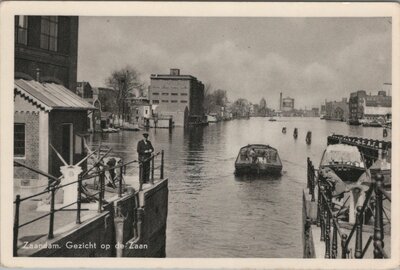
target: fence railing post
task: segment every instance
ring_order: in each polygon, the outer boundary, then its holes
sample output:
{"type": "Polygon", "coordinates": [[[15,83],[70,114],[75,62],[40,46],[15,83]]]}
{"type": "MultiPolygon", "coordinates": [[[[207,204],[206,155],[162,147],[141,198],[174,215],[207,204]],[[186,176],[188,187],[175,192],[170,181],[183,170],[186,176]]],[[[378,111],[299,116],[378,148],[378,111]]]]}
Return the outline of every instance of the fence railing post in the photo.
{"type": "Polygon", "coordinates": [[[54,237],[53,231],[54,229],[54,215],[55,197],[55,192],[56,188],[54,186],[51,188],[51,192],[50,209],[50,217],[49,226],[48,239],[53,239],[54,237]]]}
{"type": "Polygon", "coordinates": [[[337,218],[335,217],[333,217],[332,220],[333,227],[332,236],[332,252],[331,250],[332,255],[331,258],[337,258],[337,240],[338,228],[336,226],[337,222],[337,218]]]}
{"type": "Polygon", "coordinates": [[[143,188],[143,164],[141,161],[139,164],[139,181],[140,187],[139,185],[139,190],[140,192],[143,188]]]}
{"type": "Polygon", "coordinates": [[[154,184],[154,160],[155,158],[153,154],[151,161],[151,179],[150,177],[151,181],[151,184],[154,184]]]}
{"type": "Polygon", "coordinates": [[[317,185],[318,189],[317,198],[318,196],[317,205],[317,219],[316,224],[317,222],[317,227],[320,227],[321,225],[321,205],[322,199],[321,192],[320,188],[321,188],[319,179],[319,175],[318,177],[318,180],[317,185]]]}
{"type": "Polygon", "coordinates": [[[347,239],[347,234],[342,234],[341,239],[341,257],[342,259],[346,259],[347,257],[347,249],[346,245],[347,239]]]}
{"type": "Polygon", "coordinates": [[[307,187],[309,190],[309,194],[311,194],[310,187],[310,159],[311,158],[307,157],[307,187]]]}
{"type": "Polygon", "coordinates": [[[105,173],[103,170],[100,174],[99,179],[99,196],[98,209],[98,213],[102,213],[102,206],[104,197],[105,181],[105,173]]]}
{"type": "Polygon", "coordinates": [[[314,202],[315,202],[315,170],[313,165],[311,165],[311,179],[310,177],[311,183],[311,191],[310,189],[311,197],[311,201],[314,202]]]}
{"type": "Polygon", "coordinates": [[[320,241],[324,241],[325,239],[325,220],[326,222],[324,203],[323,199],[322,194],[324,191],[324,186],[321,185],[319,189],[320,189],[321,196],[320,213],[320,226],[321,230],[320,241]]]}
{"type": "Polygon", "coordinates": [[[163,179],[164,177],[164,150],[162,150],[161,153],[161,158],[160,173],[160,179],[163,179]]]}
{"type": "Polygon", "coordinates": [[[331,218],[329,209],[330,207],[330,187],[328,186],[326,186],[325,192],[326,198],[324,216],[325,214],[325,225],[324,223],[325,229],[325,258],[329,258],[331,257],[330,244],[331,244],[330,237],[330,229],[331,225],[330,218],[331,218]]]}
{"type": "Polygon", "coordinates": [[[76,224],[80,224],[81,222],[80,211],[81,213],[81,198],[82,182],[82,178],[81,173],[78,177],[77,198],[77,209],[76,224]]]}
{"type": "Polygon", "coordinates": [[[363,217],[362,219],[363,213],[361,212],[362,208],[361,206],[358,206],[356,210],[357,210],[356,217],[356,239],[355,250],[355,254],[354,254],[356,259],[361,259],[362,257],[362,229],[363,217]]]}
{"type": "Polygon", "coordinates": [[[119,179],[119,183],[118,196],[119,197],[121,198],[122,196],[122,187],[123,171],[123,166],[120,167],[119,179]]]}
{"type": "Polygon", "coordinates": [[[19,223],[19,219],[20,201],[20,195],[16,195],[15,206],[15,212],[13,230],[13,257],[18,256],[17,252],[18,248],[18,241],[19,223]]]}
{"type": "Polygon", "coordinates": [[[374,246],[374,258],[383,258],[383,253],[382,255],[381,249],[383,249],[384,245],[383,238],[384,240],[383,221],[383,215],[382,194],[380,190],[381,187],[382,189],[383,183],[383,177],[381,174],[377,174],[375,178],[375,194],[376,198],[375,209],[374,235],[373,234],[374,246]]]}

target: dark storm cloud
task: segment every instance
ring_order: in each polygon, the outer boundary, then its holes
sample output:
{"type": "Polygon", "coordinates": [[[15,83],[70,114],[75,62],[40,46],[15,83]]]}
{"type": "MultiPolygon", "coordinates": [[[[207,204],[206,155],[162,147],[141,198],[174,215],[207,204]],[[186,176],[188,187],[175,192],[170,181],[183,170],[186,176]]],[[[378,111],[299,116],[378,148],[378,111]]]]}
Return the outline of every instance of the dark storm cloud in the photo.
{"type": "Polygon", "coordinates": [[[78,79],[87,81],[96,86],[104,85],[105,78],[115,69],[130,65],[141,72],[143,80],[148,82],[151,73],[168,73],[170,67],[180,68],[182,73],[193,75],[205,83],[210,83],[213,87],[227,90],[231,100],[241,97],[257,102],[264,96],[270,106],[277,108],[279,92],[296,99],[296,107],[317,106],[325,99],[338,99],[349,96],[349,92],[360,89],[374,92],[383,87],[383,83],[391,81],[391,25],[388,18],[218,18],[100,17],[80,17],[78,79]]]}

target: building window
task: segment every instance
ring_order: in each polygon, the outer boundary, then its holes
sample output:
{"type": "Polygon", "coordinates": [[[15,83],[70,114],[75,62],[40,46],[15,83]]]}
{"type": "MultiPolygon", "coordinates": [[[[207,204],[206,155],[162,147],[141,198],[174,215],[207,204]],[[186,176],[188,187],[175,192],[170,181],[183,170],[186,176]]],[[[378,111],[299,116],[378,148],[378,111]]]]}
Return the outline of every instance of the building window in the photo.
{"type": "Polygon", "coordinates": [[[153,100],[153,102],[152,100],[153,104],[159,104],[159,100],[153,100]]]}
{"type": "Polygon", "coordinates": [[[158,92],[154,92],[154,93],[151,94],[153,95],[159,95],[159,93],[158,92]]]}
{"type": "Polygon", "coordinates": [[[183,103],[187,103],[187,101],[186,100],[182,100],[179,102],[183,103]]]}
{"type": "Polygon", "coordinates": [[[171,100],[171,103],[177,103],[177,100],[171,100]]]}
{"type": "Polygon", "coordinates": [[[52,51],[57,51],[58,26],[58,17],[56,16],[42,16],[41,21],[41,33],[40,48],[52,51]]]}
{"type": "Polygon", "coordinates": [[[16,20],[15,39],[16,43],[20,44],[27,45],[27,41],[28,23],[28,16],[16,16],[16,20]]]}
{"type": "Polygon", "coordinates": [[[171,93],[171,95],[176,96],[179,94],[177,93],[171,93]]]}
{"type": "Polygon", "coordinates": [[[187,96],[189,94],[185,93],[181,93],[181,96],[187,96]]]}
{"type": "Polygon", "coordinates": [[[14,124],[14,156],[17,157],[24,157],[25,155],[25,124],[14,124]]]}
{"type": "Polygon", "coordinates": [[[165,96],[169,95],[169,93],[162,93],[163,96],[165,96]]]}
{"type": "Polygon", "coordinates": [[[170,101],[166,100],[162,100],[163,103],[168,103],[170,101]]]}

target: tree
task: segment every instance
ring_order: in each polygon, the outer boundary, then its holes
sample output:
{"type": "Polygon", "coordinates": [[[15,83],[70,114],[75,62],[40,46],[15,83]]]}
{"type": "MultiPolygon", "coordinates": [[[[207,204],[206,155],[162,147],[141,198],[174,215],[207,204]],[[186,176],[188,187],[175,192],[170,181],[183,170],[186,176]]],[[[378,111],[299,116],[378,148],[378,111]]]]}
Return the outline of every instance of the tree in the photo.
{"type": "Polygon", "coordinates": [[[249,103],[246,99],[240,98],[239,97],[232,105],[232,112],[235,118],[236,117],[240,117],[249,116],[250,107],[249,103]]]}
{"type": "Polygon", "coordinates": [[[145,88],[145,83],[141,82],[139,77],[140,73],[130,66],[126,66],[126,67],[119,70],[113,71],[111,75],[106,79],[106,86],[113,88],[116,92],[116,99],[118,111],[118,115],[119,117],[123,116],[123,119],[125,119],[126,103],[126,99],[131,96],[134,96],[133,92],[135,89],[138,93],[138,95],[143,95],[145,88]]]}
{"type": "Polygon", "coordinates": [[[264,97],[262,98],[261,99],[259,104],[258,113],[259,115],[264,116],[266,115],[267,109],[266,101],[264,97]]]}
{"type": "Polygon", "coordinates": [[[208,113],[213,112],[217,112],[219,111],[221,107],[225,107],[228,101],[227,96],[226,90],[216,89],[218,90],[212,90],[212,86],[208,83],[205,87],[205,92],[204,107],[206,112],[208,113]]]}

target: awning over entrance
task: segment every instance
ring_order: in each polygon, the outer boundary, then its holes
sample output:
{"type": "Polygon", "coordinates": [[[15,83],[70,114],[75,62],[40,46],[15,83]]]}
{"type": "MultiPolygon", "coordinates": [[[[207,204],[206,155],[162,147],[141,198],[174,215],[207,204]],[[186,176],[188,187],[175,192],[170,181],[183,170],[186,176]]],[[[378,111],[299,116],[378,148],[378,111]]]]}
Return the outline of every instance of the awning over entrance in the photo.
{"type": "Polygon", "coordinates": [[[72,92],[63,86],[53,83],[40,83],[36,81],[31,81],[20,79],[14,80],[14,88],[15,92],[28,100],[35,105],[47,111],[50,111],[54,109],[65,110],[96,110],[97,108],[90,104],[82,98],[72,92]]]}

